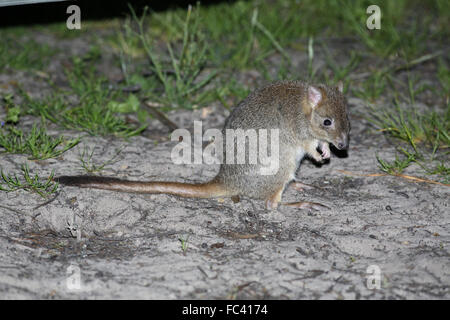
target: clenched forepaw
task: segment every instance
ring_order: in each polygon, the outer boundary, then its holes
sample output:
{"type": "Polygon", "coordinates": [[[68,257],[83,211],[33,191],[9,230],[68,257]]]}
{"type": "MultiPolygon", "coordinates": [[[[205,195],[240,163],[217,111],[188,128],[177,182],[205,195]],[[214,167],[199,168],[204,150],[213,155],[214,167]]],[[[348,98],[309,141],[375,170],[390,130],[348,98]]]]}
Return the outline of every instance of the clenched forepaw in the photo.
{"type": "Polygon", "coordinates": [[[319,146],[322,153],[321,155],[324,160],[329,159],[331,155],[331,150],[330,152],[329,144],[325,142],[321,142],[319,146]]]}
{"type": "Polygon", "coordinates": [[[327,150],[323,150],[322,152],[322,156],[323,160],[326,160],[330,158],[330,151],[329,149],[327,150]]]}
{"type": "Polygon", "coordinates": [[[299,202],[283,203],[283,205],[297,208],[302,209],[311,209],[318,210],[331,209],[327,206],[319,203],[312,202],[308,202],[304,201],[306,202],[299,202]]]}
{"type": "Polygon", "coordinates": [[[321,163],[323,160],[322,154],[321,156],[318,152],[315,152],[315,154],[312,154],[312,157],[317,163],[321,163]]]}

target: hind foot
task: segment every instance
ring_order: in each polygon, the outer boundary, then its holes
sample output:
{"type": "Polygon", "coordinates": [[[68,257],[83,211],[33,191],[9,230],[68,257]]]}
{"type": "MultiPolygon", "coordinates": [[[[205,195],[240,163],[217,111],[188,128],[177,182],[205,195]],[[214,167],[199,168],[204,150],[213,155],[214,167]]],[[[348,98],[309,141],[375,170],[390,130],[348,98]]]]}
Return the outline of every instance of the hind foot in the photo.
{"type": "Polygon", "coordinates": [[[280,189],[272,195],[267,198],[266,199],[265,203],[267,211],[268,210],[272,210],[277,209],[278,206],[281,200],[281,197],[284,187],[280,189]]]}
{"type": "Polygon", "coordinates": [[[302,192],[306,189],[308,190],[310,189],[317,188],[314,186],[302,183],[298,181],[295,181],[290,184],[291,185],[289,186],[297,191],[302,192]]]}

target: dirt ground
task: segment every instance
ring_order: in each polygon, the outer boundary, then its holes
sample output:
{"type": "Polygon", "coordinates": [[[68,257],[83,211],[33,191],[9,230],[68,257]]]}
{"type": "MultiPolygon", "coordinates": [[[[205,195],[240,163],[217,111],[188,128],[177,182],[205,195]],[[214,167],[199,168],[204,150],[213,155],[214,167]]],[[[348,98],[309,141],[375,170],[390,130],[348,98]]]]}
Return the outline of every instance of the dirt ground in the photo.
{"type": "MultiPolygon", "coordinates": [[[[449,299],[450,270],[449,265],[450,226],[449,205],[449,188],[426,183],[418,183],[392,176],[366,176],[372,173],[380,173],[375,155],[390,160],[395,156],[395,147],[381,133],[374,133],[363,116],[364,102],[349,95],[348,100],[352,129],[349,152],[343,155],[333,154],[329,163],[318,166],[305,158],[297,174],[298,180],[317,187],[302,193],[289,188],[283,197],[284,201],[306,200],[322,203],[331,208],[318,211],[281,207],[276,211],[265,211],[263,202],[245,198],[236,204],[229,199],[195,200],[163,195],[148,195],[117,193],[109,191],[60,187],[58,194],[49,200],[25,191],[0,192],[0,298],[11,299],[252,299],[449,299]],[[367,281],[372,267],[380,271],[380,288],[368,288],[367,281]],[[187,249],[183,251],[181,239],[186,241],[187,249]]],[[[85,145],[95,149],[94,158],[99,163],[111,158],[117,148],[124,147],[117,162],[105,168],[101,175],[138,180],[157,180],[201,182],[213,177],[219,167],[204,165],[174,165],[169,155],[175,143],[167,140],[169,130],[155,120],[144,135],[131,138],[129,142],[113,138],[85,137],[80,145],[57,158],[43,161],[28,161],[24,155],[0,154],[0,167],[6,172],[19,172],[21,164],[27,161],[31,172],[37,171],[45,177],[53,170],[59,175],[83,174],[78,157],[80,151],[85,145]]],[[[220,106],[212,106],[207,115],[203,110],[175,112],[168,117],[180,127],[193,129],[193,120],[202,120],[205,127],[220,128],[228,112],[220,106]]],[[[31,95],[43,95],[49,90],[39,76],[33,73],[8,71],[0,75],[1,93],[13,91],[12,80],[21,83],[31,95]]],[[[66,57],[88,48],[85,44],[62,39],[58,45],[65,48],[50,66],[48,71],[58,80],[58,64],[66,57]]],[[[65,131],[49,125],[49,132],[77,136],[78,132],[65,131]]],[[[404,174],[419,175],[419,168],[411,165],[404,174]]],[[[23,117],[23,124],[29,127],[37,118],[23,117]]]]}

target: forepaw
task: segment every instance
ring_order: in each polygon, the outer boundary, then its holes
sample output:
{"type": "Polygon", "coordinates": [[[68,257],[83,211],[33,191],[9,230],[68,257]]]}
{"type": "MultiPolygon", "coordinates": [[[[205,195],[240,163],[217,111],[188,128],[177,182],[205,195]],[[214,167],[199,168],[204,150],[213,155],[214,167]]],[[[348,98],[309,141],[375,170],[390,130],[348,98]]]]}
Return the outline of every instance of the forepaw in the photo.
{"type": "Polygon", "coordinates": [[[322,156],[321,154],[322,160],[326,160],[330,159],[330,150],[328,149],[324,150],[322,150],[322,156]]]}
{"type": "Polygon", "coordinates": [[[324,159],[322,155],[317,152],[313,152],[315,153],[311,154],[312,158],[317,162],[319,163],[323,162],[324,159]]]}
{"type": "Polygon", "coordinates": [[[325,142],[321,142],[319,145],[319,147],[322,153],[321,156],[323,160],[325,160],[330,159],[331,153],[329,146],[329,144],[325,142]]]}

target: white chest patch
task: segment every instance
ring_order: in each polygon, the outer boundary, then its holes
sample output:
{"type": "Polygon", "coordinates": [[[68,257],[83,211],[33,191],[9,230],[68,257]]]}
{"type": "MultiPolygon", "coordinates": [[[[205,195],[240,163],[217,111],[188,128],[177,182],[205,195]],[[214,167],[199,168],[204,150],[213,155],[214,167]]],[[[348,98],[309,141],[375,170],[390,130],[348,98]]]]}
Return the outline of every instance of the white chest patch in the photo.
{"type": "Polygon", "coordinates": [[[296,164],[295,168],[292,173],[290,178],[292,179],[290,180],[295,180],[295,174],[301,162],[305,155],[305,150],[302,148],[298,148],[296,153],[295,155],[296,159],[295,157],[296,164]]]}
{"type": "Polygon", "coordinates": [[[305,150],[301,147],[297,149],[296,156],[296,166],[298,169],[298,165],[299,167],[301,160],[304,158],[305,154],[305,150]]]}

